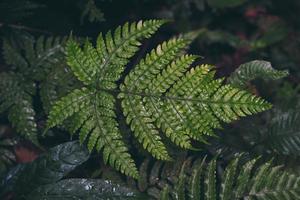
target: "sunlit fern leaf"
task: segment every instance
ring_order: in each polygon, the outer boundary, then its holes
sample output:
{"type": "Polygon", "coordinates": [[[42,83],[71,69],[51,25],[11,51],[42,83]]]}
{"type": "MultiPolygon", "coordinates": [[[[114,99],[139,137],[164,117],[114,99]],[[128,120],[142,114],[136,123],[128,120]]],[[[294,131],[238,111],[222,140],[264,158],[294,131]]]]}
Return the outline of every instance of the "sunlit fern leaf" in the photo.
{"type": "MultiPolygon", "coordinates": [[[[295,200],[300,199],[300,178],[294,174],[290,174],[281,167],[279,166],[274,166],[269,162],[266,163],[257,167],[254,167],[257,159],[251,160],[245,163],[241,163],[241,159],[237,157],[226,167],[223,176],[217,181],[216,173],[217,169],[216,161],[215,159],[209,162],[206,167],[202,162],[194,162],[193,168],[199,168],[198,172],[193,171],[190,178],[195,179],[194,175],[200,176],[196,179],[201,180],[202,183],[190,181],[189,184],[198,184],[196,185],[186,185],[186,188],[182,192],[183,189],[177,190],[178,186],[182,184],[182,180],[177,182],[171,189],[170,186],[166,186],[171,194],[180,192],[189,198],[186,199],[193,200],[199,199],[210,200],[217,200],[215,199],[226,200],[255,199],[260,200],[295,200]],[[198,188],[204,183],[206,185],[204,190],[199,189],[199,195],[196,196],[188,194],[192,191],[187,188],[193,187],[198,188]],[[216,189],[220,187],[220,190],[216,189]]],[[[168,197],[167,191],[164,189],[161,191],[165,194],[160,197],[168,197]]],[[[164,199],[170,199],[169,197],[164,199]]]]}
{"type": "MultiPolygon", "coordinates": [[[[201,141],[205,140],[203,135],[213,135],[213,128],[221,128],[221,122],[230,122],[244,116],[260,112],[270,108],[270,104],[258,97],[256,97],[249,93],[235,88],[229,85],[222,86],[222,79],[214,80],[214,71],[212,71],[212,66],[206,65],[197,66],[188,71],[188,66],[194,61],[195,57],[188,55],[182,56],[172,62],[176,54],[175,50],[171,50],[176,44],[180,49],[182,41],[178,40],[172,40],[158,47],[146,56],[125,79],[124,83],[121,87],[122,92],[119,96],[122,100],[122,105],[124,113],[135,135],[144,145],[156,158],[161,159],[168,158],[165,156],[161,157],[156,151],[163,152],[166,156],[165,149],[162,145],[156,145],[161,140],[159,135],[158,128],[162,129],[166,136],[178,145],[184,148],[191,148],[190,139],[195,139],[201,141]],[[168,55],[168,51],[174,52],[172,56],[168,55]]],[[[181,52],[178,48],[177,53],[181,52]]]]}
{"type": "Polygon", "coordinates": [[[115,31],[113,35],[110,31],[103,37],[101,33],[97,40],[96,48],[94,48],[90,42],[86,41],[82,49],[72,38],[67,44],[66,50],[67,56],[67,61],[75,76],[86,86],[80,89],[76,89],[68,95],[57,101],[50,113],[48,121],[48,128],[50,128],[63,123],[64,120],[72,116],[76,119],[73,123],[73,133],[79,128],[79,137],[82,144],[87,139],[90,152],[95,148],[99,151],[103,148],[103,157],[104,161],[124,173],[136,178],[138,175],[134,162],[128,153],[127,147],[123,141],[122,136],[119,130],[115,112],[115,98],[107,90],[116,88],[116,82],[119,78],[129,60],[135,53],[140,45],[140,40],[150,37],[165,21],[149,20],[149,21],[134,23],[131,24],[127,23],[123,26],[119,26],[115,31]]]}
{"type": "Polygon", "coordinates": [[[90,152],[95,148],[99,151],[103,148],[103,157],[106,162],[128,175],[137,177],[137,171],[124,143],[119,130],[116,114],[115,95],[120,98],[123,113],[135,137],[144,147],[149,152],[156,158],[163,160],[171,160],[160,134],[162,132],[172,141],[179,146],[185,148],[191,148],[191,139],[204,140],[203,135],[213,135],[213,128],[221,128],[221,122],[230,122],[240,117],[257,113],[268,109],[272,106],[263,100],[244,91],[239,90],[228,85],[222,86],[222,79],[214,80],[214,72],[210,65],[203,65],[190,69],[197,56],[183,54],[192,40],[187,37],[173,38],[159,45],[145,56],[125,78],[119,89],[117,83],[130,59],[139,50],[140,42],[143,38],[148,38],[165,22],[161,20],[149,20],[120,26],[113,32],[109,31],[106,35],[99,34],[95,48],[87,39],[83,47],[71,38],[66,46],[67,62],[75,76],[84,86],[75,90],[55,103],[50,113],[48,121],[48,128],[62,124],[65,120],[71,117],[71,133],[79,132],[79,138],[82,144],[86,140],[90,152]]]}
{"type": "Polygon", "coordinates": [[[37,132],[37,126],[35,120],[35,112],[33,109],[32,101],[32,97],[35,93],[35,84],[26,82],[20,74],[12,73],[6,73],[4,72],[0,74],[0,112],[7,111],[9,120],[12,124],[16,131],[35,144],[38,145],[37,132]]]}
{"type": "Polygon", "coordinates": [[[266,144],[270,150],[277,153],[277,154],[292,155],[296,155],[296,156],[300,155],[300,129],[299,125],[300,121],[300,114],[299,110],[293,110],[295,111],[290,111],[286,113],[281,113],[276,117],[275,117],[269,125],[267,130],[266,131],[266,144]]]}
{"type": "Polygon", "coordinates": [[[8,65],[12,65],[15,69],[24,75],[27,79],[36,81],[40,81],[44,79],[50,71],[54,65],[59,62],[63,59],[63,51],[62,44],[65,42],[66,38],[54,37],[46,37],[42,36],[35,40],[30,37],[24,37],[18,47],[12,41],[5,39],[3,43],[3,53],[5,60],[8,65]]]}
{"type": "Polygon", "coordinates": [[[273,68],[272,67],[270,62],[260,60],[256,60],[241,65],[234,71],[228,79],[228,83],[234,86],[239,88],[243,88],[251,81],[257,78],[260,78],[266,80],[275,80],[280,79],[285,77],[289,74],[287,70],[284,70],[280,71],[273,68]]]}

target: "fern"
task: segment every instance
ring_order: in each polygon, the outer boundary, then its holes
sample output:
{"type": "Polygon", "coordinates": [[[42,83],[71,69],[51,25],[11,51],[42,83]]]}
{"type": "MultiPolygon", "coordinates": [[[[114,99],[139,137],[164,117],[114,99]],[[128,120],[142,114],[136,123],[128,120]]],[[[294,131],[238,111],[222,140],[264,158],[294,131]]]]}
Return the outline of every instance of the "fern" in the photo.
{"type": "Polygon", "coordinates": [[[300,114],[299,110],[294,110],[296,111],[292,111],[285,113],[281,113],[276,116],[268,126],[268,129],[265,134],[266,134],[266,138],[264,141],[267,145],[270,150],[277,153],[277,154],[290,155],[296,155],[298,156],[300,152],[300,129],[299,125],[300,119],[300,114]]]}
{"type": "Polygon", "coordinates": [[[240,158],[238,157],[231,162],[226,168],[220,180],[220,182],[217,187],[217,175],[216,160],[212,160],[206,166],[204,163],[205,159],[193,165],[191,173],[189,177],[182,180],[184,177],[186,172],[182,169],[177,182],[172,190],[168,185],[170,192],[168,196],[165,188],[162,191],[159,199],[163,200],[170,199],[178,199],[182,200],[187,199],[197,199],[214,200],[218,199],[223,200],[254,199],[263,200],[279,200],[300,199],[300,182],[298,177],[285,171],[279,166],[272,166],[270,162],[265,163],[257,168],[255,167],[256,159],[251,160],[244,164],[240,164],[240,158]],[[181,199],[176,197],[181,196],[181,199]]]}
{"type": "Polygon", "coordinates": [[[221,139],[213,141],[209,147],[211,152],[217,152],[222,151],[222,154],[229,158],[237,152],[248,152],[252,155],[276,155],[280,163],[284,163],[280,158],[289,159],[293,157],[297,158],[300,154],[300,130],[299,126],[300,118],[300,113],[298,108],[285,112],[276,111],[271,113],[265,113],[269,115],[263,120],[253,119],[251,124],[245,122],[240,124],[232,130],[227,132],[221,139]]]}
{"type": "Polygon", "coordinates": [[[8,130],[9,130],[7,126],[0,125],[0,154],[1,152],[0,161],[0,178],[2,179],[7,172],[10,167],[16,162],[16,157],[14,153],[13,152],[13,148],[17,141],[15,138],[12,138],[7,135],[8,130]]]}
{"type": "Polygon", "coordinates": [[[171,160],[163,141],[159,129],[174,143],[184,148],[191,148],[191,139],[204,141],[203,135],[213,135],[213,128],[221,128],[221,122],[230,122],[240,117],[257,113],[268,109],[272,106],[263,100],[244,91],[234,88],[229,85],[222,86],[222,79],[214,80],[213,66],[203,65],[190,69],[190,66],[198,56],[183,54],[191,40],[184,37],[174,38],[159,45],[142,59],[137,65],[125,78],[119,89],[117,83],[121,78],[123,72],[129,60],[139,48],[141,39],[150,37],[165,21],[155,20],[143,21],[118,27],[112,35],[111,30],[104,36],[100,33],[95,47],[87,40],[82,48],[73,40],[69,40],[66,47],[67,61],[73,73],[84,86],[74,90],[56,102],[50,112],[47,124],[48,129],[61,124],[67,119],[71,118],[71,135],[78,130],[81,143],[86,141],[90,152],[95,148],[98,152],[103,149],[104,161],[127,175],[137,177],[138,173],[134,163],[129,154],[127,148],[122,139],[122,135],[119,130],[116,114],[116,100],[114,95],[121,99],[121,103],[126,120],[138,141],[156,158],[164,160],[171,160]]]}
{"type": "Polygon", "coordinates": [[[172,40],[159,46],[149,54],[135,68],[125,79],[124,84],[120,86],[122,93],[118,96],[122,98],[122,104],[124,113],[127,117],[127,122],[131,122],[131,127],[139,141],[157,158],[162,159],[168,159],[166,150],[162,144],[157,128],[161,128],[172,141],[183,148],[191,148],[190,140],[191,138],[196,140],[203,141],[203,135],[213,135],[213,128],[221,128],[221,121],[226,122],[237,120],[240,116],[244,116],[259,112],[269,108],[271,106],[259,98],[255,97],[244,91],[241,91],[228,85],[222,86],[222,79],[214,80],[214,72],[211,65],[203,65],[193,68],[185,74],[191,63],[195,60],[195,56],[184,55],[176,59],[183,47],[183,40],[177,40],[172,40]],[[175,44],[177,52],[173,49],[175,44]],[[168,52],[173,53],[168,56],[168,52]]]}
{"type": "Polygon", "coordinates": [[[8,40],[4,40],[3,45],[3,53],[6,64],[11,65],[27,79],[35,81],[43,81],[56,63],[60,62],[63,57],[62,50],[62,45],[67,38],[54,37],[50,37],[46,38],[42,36],[35,40],[32,37],[24,38],[19,46],[8,40]]]}
{"type": "Polygon", "coordinates": [[[85,5],[84,10],[82,12],[80,21],[82,25],[84,20],[87,16],[89,22],[100,22],[105,20],[104,15],[100,9],[98,8],[97,7],[94,0],[87,0],[87,1],[85,5]]]}
{"type": "Polygon", "coordinates": [[[1,98],[0,105],[0,112],[8,111],[8,118],[17,131],[38,146],[37,131],[37,126],[35,120],[35,112],[33,109],[32,101],[32,97],[35,93],[35,86],[33,83],[27,84],[24,80],[20,74],[12,73],[6,73],[4,72],[0,74],[0,94],[1,98]]]}
{"type": "Polygon", "coordinates": [[[137,172],[133,161],[128,153],[119,131],[114,109],[115,99],[111,94],[104,90],[96,90],[100,87],[104,89],[114,89],[116,86],[115,82],[119,79],[122,72],[129,58],[138,50],[139,40],[149,37],[163,22],[154,20],[139,23],[127,24],[116,29],[113,41],[111,32],[107,33],[104,40],[102,35],[99,35],[97,42],[97,49],[93,48],[90,42],[86,41],[83,51],[74,40],[70,40],[67,45],[67,57],[68,63],[77,78],[84,83],[84,87],[75,90],[55,104],[49,116],[48,125],[49,128],[61,123],[67,118],[75,114],[75,118],[73,126],[75,126],[74,131],[80,128],[80,141],[83,142],[91,131],[88,146],[90,151],[95,147],[99,151],[103,148],[104,161],[115,167],[124,173],[137,178],[137,172]]]}
{"type": "Polygon", "coordinates": [[[43,108],[47,114],[48,114],[51,108],[58,99],[67,94],[74,89],[78,87],[80,83],[79,83],[70,70],[66,65],[64,61],[55,65],[51,71],[40,84],[40,91],[39,89],[41,99],[43,106],[43,108]]]}
{"type": "Polygon", "coordinates": [[[250,62],[240,65],[231,75],[228,79],[228,83],[236,87],[240,87],[241,88],[245,87],[247,83],[257,78],[261,78],[265,80],[275,80],[280,79],[285,77],[289,74],[288,71],[284,70],[280,71],[273,68],[272,67],[270,62],[264,61],[255,60],[255,61],[250,62]]]}
{"type": "Polygon", "coordinates": [[[14,72],[4,72],[0,74],[0,112],[8,111],[8,119],[20,134],[38,146],[38,131],[35,116],[36,114],[33,105],[33,97],[36,96],[37,84],[43,81],[58,63],[62,62],[63,56],[63,51],[62,44],[65,38],[44,37],[40,37],[36,40],[32,37],[29,36],[22,39],[20,43],[6,39],[3,42],[3,53],[6,64],[11,66],[14,72]]]}

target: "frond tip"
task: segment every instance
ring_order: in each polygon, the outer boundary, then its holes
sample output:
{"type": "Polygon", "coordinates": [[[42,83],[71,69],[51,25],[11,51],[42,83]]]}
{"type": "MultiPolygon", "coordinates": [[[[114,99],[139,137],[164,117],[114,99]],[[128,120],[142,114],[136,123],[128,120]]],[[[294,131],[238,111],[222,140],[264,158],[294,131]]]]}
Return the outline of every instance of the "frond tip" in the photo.
{"type": "Polygon", "coordinates": [[[242,88],[245,87],[248,82],[253,80],[257,78],[261,78],[265,80],[275,80],[283,78],[287,76],[288,76],[289,72],[285,70],[280,71],[273,68],[272,67],[271,63],[266,61],[260,60],[255,60],[241,65],[234,71],[228,79],[228,83],[236,87],[242,88]]]}

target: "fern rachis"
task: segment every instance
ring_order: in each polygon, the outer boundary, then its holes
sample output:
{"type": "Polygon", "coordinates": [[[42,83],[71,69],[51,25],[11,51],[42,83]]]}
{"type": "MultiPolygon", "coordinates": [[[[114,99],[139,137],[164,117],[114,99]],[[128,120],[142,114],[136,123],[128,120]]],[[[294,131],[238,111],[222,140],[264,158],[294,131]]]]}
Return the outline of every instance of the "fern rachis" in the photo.
{"type": "Polygon", "coordinates": [[[204,140],[203,135],[213,135],[213,128],[221,128],[221,122],[230,122],[240,117],[257,113],[270,108],[270,104],[260,98],[228,85],[222,85],[222,79],[214,80],[214,74],[213,67],[208,65],[196,66],[190,70],[190,66],[198,56],[187,55],[183,53],[191,41],[183,37],[175,38],[161,44],[146,55],[125,78],[124,82],[118,88],[117,84],[129,60],[139,48],[141,39],[150,37],[164,22],[159,20],[150,20],[143,22],[133,23],[118,27],[113,34],[109,32],[104,36],[100,34],[95,48],[88,40],[82,47],[73,40],[69,40],[66,48],[67,62],[77,79],[83,83],[83,88],[75,90],[55,103],[49,115],[48,128],[61,124],[69,117],[71,121],[71,128],[73,133],[78,130],[81,143],[88,139],[88,145],[90,152],[95,148],[99,151],[103,148],[103,156],[105,161],[129,176],[137,177],[138,172],[123,140],[116,117],[116,95],[121,100],[122,110],[127,122],[136,138],[154,157],[164,160],[171,159],[160,134],[160,130],[176,144],[184,148],[191,148],[190,140],[195,139],[200,141],[204,140]]]}

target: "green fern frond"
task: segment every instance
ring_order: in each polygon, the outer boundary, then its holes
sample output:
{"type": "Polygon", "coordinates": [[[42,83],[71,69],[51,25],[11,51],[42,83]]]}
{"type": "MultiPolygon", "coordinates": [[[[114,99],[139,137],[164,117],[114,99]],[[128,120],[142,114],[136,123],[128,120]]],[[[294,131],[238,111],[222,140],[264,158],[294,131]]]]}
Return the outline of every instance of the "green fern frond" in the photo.
{"type": "MultiPolygon", "coordinates": [[[[197,199],[214,200],[218,199],[223,200],[253,199],[264,200],[281,200],[300,199],[300,179],[296,175],[290,174],[285,171],[279,166],[274,166],[269,162],[256,168],[254,166],[257,159],[251,160],[244,164],[241,164],[241,160],[238,156],[227,166],[222,178],[217,182],[216,172],[217,173],[216,161],[215,159],[209,162],[207,166],[203,165],[204,160],[193,165],[194,170],[190,176],[190,184],[178,190],[178,187],[182,185],[183,180],[179,178],[174,187],[170,189],[170,186],[165,186],[169,188],[172,199],[178,199],[177,196],[180,195],[187,198],[180,198],[182,199],[199,200],[197,199]],[[205,185],[205,187],[201,189],[201,185],[205,185]],[[197,188],[197,192],[196,190],[188,188],[197,188]],[[216,183],[220,182],[220,186],[216,183]],[[220,187],[220,191],[216,189],[220,187]]],[[[165,189],[163,189],[160,200],[170,199],[165,189]]]]}
{"type": "Polygon", "coordinates": [[[38,145],[37,132],[37,126],[35,120],[35,112],[33,108],[32,101],[32,97],[35,93],[35,83],[25,82],[24,79],[19,74],[13,73],[6,73],[4,72],[0,74],[0,113],[8,110],[8,119],[12,124],[16,131],[35,144],[38,145]]]}
{"type": "Polygon", "coordinates": [[[4,58],[7,64],[11,65],[28,79],[36,81],[41,81],[45,78],[52,68],[55,65],[63,59],[63,44],[66,40],[66,38],[54,37],[46,37],[42,36],[35,40],[29,37],[26,37],[19,46],[10,41],[6,39],[3,42],[3,52],[4,58]]]}
{"type": "Polygon", "coordinates": [[[300,153],[300,129],[299,125],[300,121],[300,112],[297,110],[293,111],[290,111],[286,113],[282,113],[273,119],[271,123],[270,123],[266,132],[266,138],[265,142],[268,147],[270,150],[279,154],[288,155],[297,155],[297,157],[300,153]]]}
{"type": "Polygon", "coordinates": [[[289,74],[287,70],[284,70],[280,71],[273,68],[272,67],[270,62],[264,61],[256,60],[241,65],[234,71],[228,79],[228,83],[236,87],[243,88],[245,87],[248,82],[257,78],[261,78],[265,80],[275,80],[280,79],[285,77],[289,74]]]}
{"type": "MultiPolygon", "coordinates": [[[[54,98],[53,91],[44,91],[49,88],[43,86],[47,85],[45,80],[49,78],[48,75],[55,71],[57,67],[64,63],[63,48],[63,44],[66,38],[54,37],[48,37],[46,38],[42,36],[36,40],[31,35],[27,35],[17,40],[4,39],[3,44],[3,54],[6,64],[10,66],[14,72],[1,73],[1,80],[0,91],[1,95],[0,100],[0,112],[8,111],[8,118],[19,133],[24,136],[38,146],[37,133],[37,126],[35,120],[35,112],[32,103],[32,97],[36,95],[37,85],[40,85],[42,89],[40,94],[45,108],[47,108],[46,101],[47,99],[49,104],[54,102],[50,100],[54,98]]],[[[60,88],[67,88],[64,86],[60,88]]]]}
{"type": "Polygon", "coordinates": [[[143,21],[118,27],[112,35],[111,31],[104,35],[100,34],[95,47],[87,40],[82,47],[72,39],[68,41],[66,48],[67,62],[75,76],[84,86],[73,91],[55,103],[49,115],[48,128],[62,124],[66,119],[70,119],[71,123],[70,130],[72,134],[78,131],[81,144],[86,140],[90,151],[96,148],[99,152],[102,148],[104,160],[126,174],[136,177],[137,173],[134,163],[127,152],[127,148],[119,131],[116,113],[116,96],[121,99],[121,104],[127,123],[130,127],[135,137],[143,146],[149,152],[158,159],[167,160],[171,159],[163,142],[161,131],[176,144],[184,148],[191,148],[191,138],[201,141],[205,140],[203,135],[213,135],[213,128],[220,128],[222,122],[230,122],[244,116],[254,114],[268,109],[272,106],[260,98],[227,85],[222,86],[222,79],[214,80],[214,72],[210,65],[203,65],[190,69],[197,56],[183,54],[192,40],[184,37],[173,38],[159,45],[145,56],[126,77],[118,90],[117,83],[130,59],[138,50],[142,39],[150,37],[165,21],[155,20],[143,21]]]}

